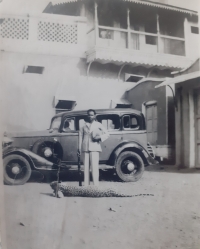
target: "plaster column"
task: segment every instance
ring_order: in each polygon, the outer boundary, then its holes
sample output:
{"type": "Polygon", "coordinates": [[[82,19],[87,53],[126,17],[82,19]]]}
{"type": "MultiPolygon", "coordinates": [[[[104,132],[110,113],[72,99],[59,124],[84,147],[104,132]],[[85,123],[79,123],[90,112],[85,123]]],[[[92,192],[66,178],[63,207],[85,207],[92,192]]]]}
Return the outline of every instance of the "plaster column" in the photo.
{"type": "Polygon", "coordinates": [[[177,93],[176,92],[177,104],[177,109],[175,115],[175,128],[176,144],[176,164],[177,166],[181,166],[181,135],[181,114],[182,110],[181,103],[181,89],[176,89],[177,93]]]}
{"type": "Polygon", "coordinates": [[[189,146],[189,167],[195,167],[195,121],[194,104],[194,94],[192,89],[190,90],[189,91],[189,137],[190,141],[189,146]]]}
{"type": "Polygon", "coordinates": [[[95,45],[97,45],[99,36],[99,29],[98,24],[99,26],[98,17],[98,6],[96,2],[94,3],[95,15],[95,45]]]}
{"type": "Polygon", "coordinates": [[[187,16],[184,20],[184,30],[185,44],[185,56],[188,57],[189,55],[189,51],[190,47],[189,40],[190,35],[189,34],[189,26],[187,16]]]}
{"type": "Polygon", "coordinates": [[[38,22],[39,22],[37,18],[33,16],[28,16],[29,20],[29,42],[33,42],[34,43],[38,42],[38,22]]]}
{"type": "Polygon", "coordinates": [[[130,26],[130,11],[131,10],[127,9],[127,27],[128,31],[127,36],[127,47],[129,50],[130,46],[131,37],[130,26]]]}
{"type": "Polygon", "coordinates": [[[157,36],[158,34],[157,39],[157,52],[160,53],[161,51],[161,44],[160,29],[159,20],[159,16],[157,13],[156,17],[157,21],[157,36]]]}

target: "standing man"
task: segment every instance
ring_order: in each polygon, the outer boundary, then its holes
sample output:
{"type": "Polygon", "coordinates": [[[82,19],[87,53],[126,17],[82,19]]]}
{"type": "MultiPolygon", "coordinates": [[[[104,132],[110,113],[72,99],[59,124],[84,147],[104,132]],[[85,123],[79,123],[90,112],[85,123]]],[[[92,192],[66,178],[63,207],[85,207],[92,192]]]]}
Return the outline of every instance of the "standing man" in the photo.
{"type": "Polygon", "coordinates": [[[80,128],[79,135],[79,143],[78,154],[80,155],[81,150],[84,154],[84,159],[83,157],[84,163],[84,186],[88,186],[90,183],[90,168],[91,166],[93,182],[95,186],[99,186],[99,153],[102,151],[101,148],[100,142],[104,142],[109,136],[109,134],[102,124],[96,121],[96,114],[95,110],[89,109],[87,112],[88,119],[84,126],[80,128]]]}

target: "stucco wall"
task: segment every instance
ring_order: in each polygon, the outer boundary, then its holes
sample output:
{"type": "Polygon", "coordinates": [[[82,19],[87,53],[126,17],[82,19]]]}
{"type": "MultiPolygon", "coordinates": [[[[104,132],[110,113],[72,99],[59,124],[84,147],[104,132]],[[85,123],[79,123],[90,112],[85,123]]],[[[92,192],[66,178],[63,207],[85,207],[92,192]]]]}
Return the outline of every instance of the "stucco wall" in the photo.
{"type": "Polygon", "coordinates": [[[195,167],[195,160],[196,154],[195,156],[196,151],[195,149],[196,145],[195,138],[195,125],[194,103],[195,105],[194,98],[194,93],[199,87],[199,79],[195,80],[190,80],[176,84],[176,97],[178,105],[177,111],[175,112],[176,118],[176,165],[183,167],[195,167]]]}
{"type": "Polygon", "coordinates": [[[112,100],[117,100],[124,95],[127,89],[131,89],[132,83],[119,83],[117,80],[96,78],[91,78],[87,79],[86,75],[87,65],[84,59],[61,56],[56,56],[38,55],[18,53],[1,52],[0,69],[0,73],[2,89],[2,103],[4,126],[4,130],[12,131],[45,129],[49,127],[50,120],[55,113],[54,103],[54,96],[57,94],[67,97],[74,96],[77,101],[76,109],[101,108],[109,108],[112,100]],[[41,66],[45,68],[43,74],[23,73],[23,67],[28,66],[41,66]]]}
{"type": "Polygon", "coordinates": [[[68,81],[68,75],[79,74],[80,68],[83,67],[79,58],[64,57],[58,56],[51,56],[16,53],[1,52],[0,69],[2,92],[3,116],[5,128],[10,130],[17,129],[15,130],[47,128],[51,118],[55,113],[53,106],[53,97],[59,84],[63,81],[68,81]],[[23,68],[28,65],[35,66],[43,66],[44,70],[43,74],[23,74],[23,68]]]}
{"type": "Polygon", "coordinates": [[[158,141],[157,141],[159,145],[166,145],[167,143],[167,137],[166,132],[167,128],[167,124],[166,115],[167,117],[166,110],[166,91],[165,87],[155,89],[155,86],[159,84],[160,82],[147,81],[138,85],[127,93],[127,99],[132,103],[132,107],[141,111],[142,111],[142,105],[145,101],[146,102],[154,100],[157,101],[158,113],[158,141]]]}
{"type": "Polygon", "coordinates": [[[188,20],[188,24],[186,30],[187,34],[187,43],[188,41],[187,48],[187,55],[188,57],[193,59],[193,60],[197,59],[200,55],[200,47],[199,43],[200,39],[200,35],[199,34],[195,34],[191,32],[191,27],[199,27],[199,22],[198,24],[197,20],[188,20]]]}

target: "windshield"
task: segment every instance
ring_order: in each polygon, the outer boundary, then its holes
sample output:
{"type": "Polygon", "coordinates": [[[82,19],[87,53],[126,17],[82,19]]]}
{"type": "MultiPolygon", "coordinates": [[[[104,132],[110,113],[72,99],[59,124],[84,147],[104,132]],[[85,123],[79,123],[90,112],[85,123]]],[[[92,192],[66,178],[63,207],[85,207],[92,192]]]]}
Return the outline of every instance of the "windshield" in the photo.
{"type": "Polygon", "coordinates": [[[51,129],[57,129],[58,130],[60,126],[61,122],[61,117],[56,117],[58,118],[54,118],[51,124],[50,130],[51,129]]]}

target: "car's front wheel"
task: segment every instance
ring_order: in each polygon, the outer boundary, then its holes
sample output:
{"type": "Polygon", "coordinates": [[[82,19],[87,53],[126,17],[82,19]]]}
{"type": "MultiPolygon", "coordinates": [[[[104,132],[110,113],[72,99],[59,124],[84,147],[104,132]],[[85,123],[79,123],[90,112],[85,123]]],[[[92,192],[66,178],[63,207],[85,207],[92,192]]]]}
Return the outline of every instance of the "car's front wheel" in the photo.
{"type": "Polygon", "coordinates": [[[19,155],[10,155],[6,157],[5,157],[3,161],[4,167],[4,183],[10,185],[22,185],[26,183],[29,179],[31,175],[31,168],[29,162],[23,157],[19,155]]]}
{"type": "Polygon", "coordinates": [[[129,182],[133,182],[137,181],[142,177],[144,170],[144,163],[141,157],[137,153],[129,151],[123,151],[118,157],[116,163],[116,172],[118,176],[122,181],[129,182]]]}

